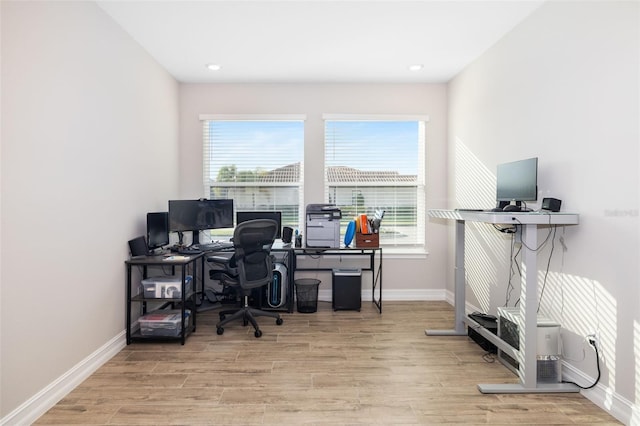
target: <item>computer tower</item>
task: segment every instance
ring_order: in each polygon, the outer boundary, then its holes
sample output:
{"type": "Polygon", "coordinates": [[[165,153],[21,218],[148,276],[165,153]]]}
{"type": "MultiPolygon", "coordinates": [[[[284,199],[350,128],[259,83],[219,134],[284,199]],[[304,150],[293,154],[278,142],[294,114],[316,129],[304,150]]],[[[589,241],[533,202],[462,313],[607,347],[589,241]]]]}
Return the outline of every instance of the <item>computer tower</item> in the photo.
{"type": "Polygon", "coordinates": [[[361,271],[358,269],[334,269],[332,273],[332,308],[335,310],[355,310],[360,311],[361,307],[361,271]]]}
{"type": "MultiPolygon", "coordinates": [[[[537,381],[543,383],[558,383],[562,381],[561,370],[561,357],[560,334],[561,326],[554,321],[539,315],[537,319],[536,347],[537,349],[537,381]]],[[[498,308],[498,336],[507,343],[517,349],[519,349],[519,325],[521,316],[519,308],[498,308]]],[[[519,362],[499,349],[498,350],[498,358],[500,362],[513,372],[517,374],[519,367],[519,362]]]]}
{"type": "Polygon", "coordinates": [[[267,306],[271,308],[281,308],[286,304],[287,298],[288,282],[287,269],[285,265],[281,263],[274,263],[273,278],[272,280],[265,288],[266,293],[265,298],[267,306]]]}

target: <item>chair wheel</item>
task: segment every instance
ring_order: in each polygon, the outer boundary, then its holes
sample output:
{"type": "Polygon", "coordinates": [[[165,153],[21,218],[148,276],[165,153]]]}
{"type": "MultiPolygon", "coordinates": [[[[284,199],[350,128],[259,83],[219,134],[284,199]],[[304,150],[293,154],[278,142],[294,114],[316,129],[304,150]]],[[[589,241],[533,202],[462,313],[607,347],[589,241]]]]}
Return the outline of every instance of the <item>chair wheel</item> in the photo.
{"type": "Polygon", "coordinates": [[[222,335],[224,332],[224,328],[222,327],[217,327],[217,331],[216,331],[218,335],[222,335]]]}
{"type": "Polygon", "coordinates": [[[257,338],[259,338],[263,335],[262,334],[261,330],[257,330],[254,332],[254,336],[257,338]]]}
{"type": "Polygon", "coordinates": [[[276,318],[276,323],[277,325],[281,325],[283,324],[283,320],[282,318],[278,318],[277,320],[276,318]]]}

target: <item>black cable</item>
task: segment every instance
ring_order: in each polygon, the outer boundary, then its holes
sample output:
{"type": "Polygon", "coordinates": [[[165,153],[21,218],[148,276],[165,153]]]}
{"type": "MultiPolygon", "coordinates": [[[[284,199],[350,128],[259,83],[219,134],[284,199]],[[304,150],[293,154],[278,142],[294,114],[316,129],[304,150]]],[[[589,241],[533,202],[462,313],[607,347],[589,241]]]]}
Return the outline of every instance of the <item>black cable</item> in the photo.
{"type": "Polygon", "coordinates": [[[495,357],[493,353],[489,352],[485,352],[482,356],[482,359],[487,363],[494,363],[496,358],[495,357]]]}
{"type": "Polygon", "coordinates": [[[514,257],[515,240],[514,235],[512,235],[510,247],[510,272],[509,279],[507,285],[506,291],[505,302],[504,307],[508,307],[511,296],[511,292],[515,289],[512,283],[514,264],[514,257]]]}
{"type": "Polygon", "coordinates": [[[547,282],[547,278],[550,268],[550,264],[553,254],[555,246],[555,240],[557,228],[557,225],[553,225],[553,236],[551,240],[551,247],[548,259],[545,273],[538,303],[537,312],[539,312],[547,282]]]}
{"type": "Polygon", "coordinates": [[[596,355],[597,377],[594,383],[586,387],[584,387],[574,382],[570,381],[563,381],[563,383],[572,384],[584,390],[590,389],[596,386],[599,381],[601,377],[601,372],[599,358],[599,354],[597,346],[594,340],[591,343],[595,351],[596,355]]]}
{"type": "MultiPolygon", "coordinates": [[[[532,248],[527,246],[524,241],[521,241],[521,244],[528,249],[535,252],[540,250],[548,241],[552,233],[552,228],[550,227],[549,231],[546,237],[542,243],[536,248],[532,248]]],[[[519,220],[514,217],[512,220],[515,220],[520,226],[524,226],[523,225],[519,220]]],[[[549,216],[549,225],[551,225],[551,215],[547,215],[549,216]]]]}

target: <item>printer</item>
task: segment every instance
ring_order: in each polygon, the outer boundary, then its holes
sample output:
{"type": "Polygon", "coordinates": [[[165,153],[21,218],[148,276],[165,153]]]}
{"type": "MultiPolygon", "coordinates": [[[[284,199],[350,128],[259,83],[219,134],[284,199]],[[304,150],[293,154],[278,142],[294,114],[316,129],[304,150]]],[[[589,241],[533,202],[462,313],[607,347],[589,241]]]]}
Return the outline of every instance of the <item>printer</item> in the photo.
{"type": "Polygon", "coordinates": [[[313,248],[340,248],[340,227],[341,213],[340,209],[333,204],[309,204],[306,208],[306,217],[305,246],[313,248]]]}

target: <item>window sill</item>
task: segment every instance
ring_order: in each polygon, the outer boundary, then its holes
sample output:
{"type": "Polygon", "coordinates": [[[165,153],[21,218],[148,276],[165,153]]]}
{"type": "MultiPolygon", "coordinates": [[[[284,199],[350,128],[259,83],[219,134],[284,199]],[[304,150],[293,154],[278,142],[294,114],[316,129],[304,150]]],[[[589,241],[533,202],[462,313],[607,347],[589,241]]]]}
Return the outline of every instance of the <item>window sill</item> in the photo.
{"type": "Polygon", "coordinates": [[[384,258],[391,258],[414,259],[423,259],[427,257],[428,253],[424,247],[388,247],[382,246],[384,258]]]}

